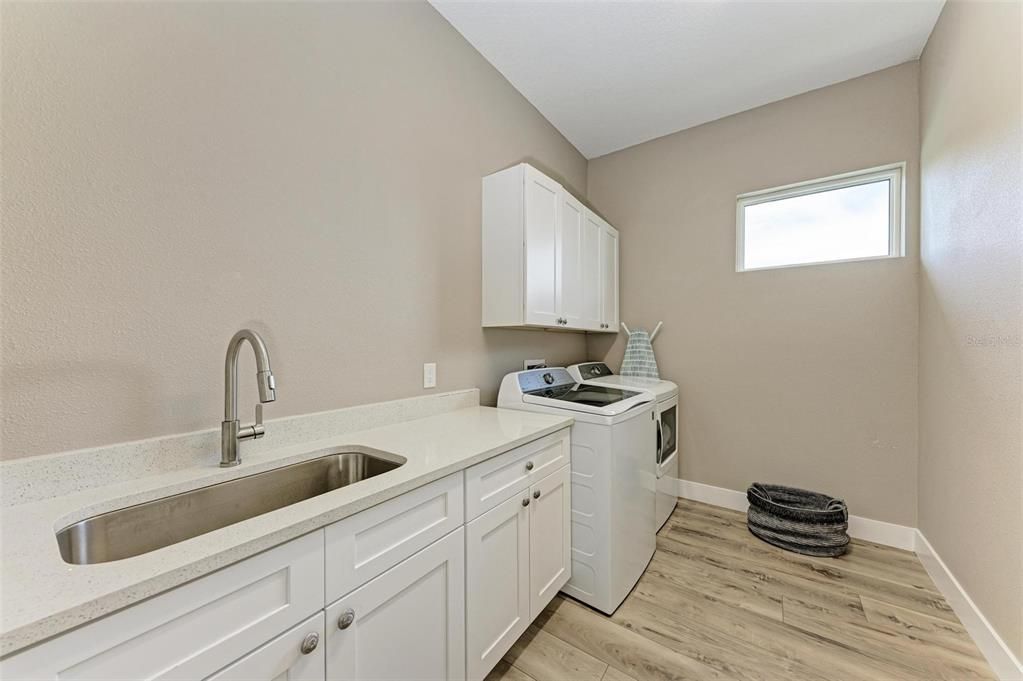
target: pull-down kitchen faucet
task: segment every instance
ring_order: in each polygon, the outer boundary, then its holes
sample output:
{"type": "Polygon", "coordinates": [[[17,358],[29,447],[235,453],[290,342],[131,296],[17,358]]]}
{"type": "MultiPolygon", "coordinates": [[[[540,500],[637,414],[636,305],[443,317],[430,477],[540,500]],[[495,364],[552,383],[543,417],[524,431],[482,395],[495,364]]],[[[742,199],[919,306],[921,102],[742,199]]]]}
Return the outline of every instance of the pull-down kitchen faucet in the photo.
{"type": "Polygon", "coordinates": [[[238,444],[240,440],[261,438],[265,434],[262,415],[262,404],[274,401],[276,397],[275,382],[270,366],[268,350],[262,338],[254,331],[247,329],[239,330],[232,338],[227,349],[225,365],[225,416],[222,425],[222,455],[220,467],[228,467],[240,464],[238,453],[238,444]],[[237,390],[238,386],[237,369],[239,352],[243,341],[248,341],[254,351],[257,367],[257,381],[260,403],[256,405],[254,425],[241,428],[238,420],[237,401],[237,390]]]}

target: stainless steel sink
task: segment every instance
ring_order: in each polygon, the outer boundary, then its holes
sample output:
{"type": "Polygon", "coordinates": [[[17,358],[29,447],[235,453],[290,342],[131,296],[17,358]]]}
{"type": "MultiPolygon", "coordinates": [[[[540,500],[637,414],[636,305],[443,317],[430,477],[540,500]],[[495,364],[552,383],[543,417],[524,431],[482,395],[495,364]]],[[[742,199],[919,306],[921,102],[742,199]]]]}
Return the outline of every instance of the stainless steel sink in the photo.
{"type": "Polygon", "coordinates": [[[56,538],[64,562],[74,564],[90,564],[107,562],[140,555],[388,472],[405,464],[405,458],[372,450],[358,448],[351,450],[334,452],[321,457],[90,517],[60,530],[56,538]]]}

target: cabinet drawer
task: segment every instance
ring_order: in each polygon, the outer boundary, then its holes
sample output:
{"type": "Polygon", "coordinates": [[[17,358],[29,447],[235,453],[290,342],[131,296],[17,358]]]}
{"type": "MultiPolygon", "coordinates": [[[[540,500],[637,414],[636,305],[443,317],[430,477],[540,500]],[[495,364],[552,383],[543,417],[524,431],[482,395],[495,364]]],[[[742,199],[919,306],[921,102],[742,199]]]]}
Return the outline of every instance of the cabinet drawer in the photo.
{"type": "Polygon", "coordinates": [[[326,599],[331,601],[349,592],[392,567],[461,525],[464,520],[462,473],[455,473],[326,527],[326,599]]]}
{"type": "Polygon", "coordinates": [[[471,520],[517,494],[523,489],[570,462],[570,447],[569,430],[566,429],[527,444],[478,464],[465,471],[466,520],[471,520]]]}
{"type": "Polygon", "coordinates": [[[323,579],[323,533],[321,529],[74,630],[5,660],[0,666],[0,676],[12,679],[202,679],[245,655],[322,608],[324,602],[323,579]]]}
{"type": "Polygon", "coordinates": [[[322,681],[325,677],[324,613],[322,611],[212,676],[206,681],[322,681]],[[303,642],[314,633],[318,637],[314,648],[308,652],[302,652],[303,642]]]}

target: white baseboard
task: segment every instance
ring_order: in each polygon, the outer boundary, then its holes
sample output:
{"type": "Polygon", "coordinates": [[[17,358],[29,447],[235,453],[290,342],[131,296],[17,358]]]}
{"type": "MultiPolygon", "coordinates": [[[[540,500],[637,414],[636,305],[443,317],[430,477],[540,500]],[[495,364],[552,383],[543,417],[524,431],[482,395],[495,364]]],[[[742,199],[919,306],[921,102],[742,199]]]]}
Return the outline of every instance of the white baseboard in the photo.
{"type": "Polygon", "coordinates": [[[1006,681],[1017,681],[1023,678],[1023,666],[1006,644],[997,633],[922,533],[916,530],[916,552],[921,562],[932,579],[971,636],[999,679],[1006,681]]]}
{"type": "MultiPolygon", "coordinates": [[[[1023,681],[1023,666],[990,624],[924,536],[918,529],[857,516],[850,516],[849,533],[852,537],[915,552],[928,573],[973,639],[1001,681],[1023,681]]],[[[743,512],[747,511],[748,503],[744,492],[685,480],[678,480],[678,497],[743,512]]]]}
{"type": "MultiPolygon", "coordinates": [[[[850,516],[848,532],[852,537],[910,551],[915,550],[917,532],[916,528],[909,527],[857,516],[850,516]]],[[[678,497],[719,506],[743,512],[747,510],[748,504],[745,492],[679,479],[678,497]]]]}

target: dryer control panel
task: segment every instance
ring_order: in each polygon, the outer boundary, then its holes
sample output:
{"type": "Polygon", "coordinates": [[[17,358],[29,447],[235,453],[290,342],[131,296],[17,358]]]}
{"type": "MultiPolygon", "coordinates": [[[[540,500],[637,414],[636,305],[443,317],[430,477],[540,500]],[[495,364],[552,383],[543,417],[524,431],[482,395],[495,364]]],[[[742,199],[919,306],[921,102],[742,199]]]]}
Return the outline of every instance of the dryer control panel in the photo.
{"type": "Polygon", "coordinates": [[[600,378],[613,375],[614,373],[604,362],[591,362],[578,365],[578,369],[582,380],[591,380],[596,378],[600,378]]]}

